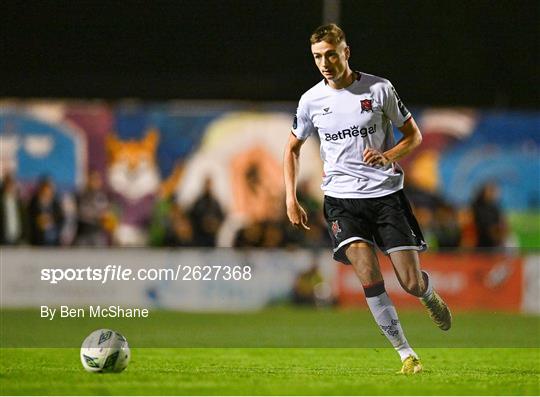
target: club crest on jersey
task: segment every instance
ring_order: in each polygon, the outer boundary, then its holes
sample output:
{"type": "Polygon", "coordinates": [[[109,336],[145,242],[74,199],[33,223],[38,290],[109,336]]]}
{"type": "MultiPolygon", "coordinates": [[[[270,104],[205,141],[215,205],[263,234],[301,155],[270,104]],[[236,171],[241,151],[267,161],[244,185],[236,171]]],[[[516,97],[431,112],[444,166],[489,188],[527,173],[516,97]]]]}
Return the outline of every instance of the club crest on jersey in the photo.
{"type": "Polygon", "coordinates": [[[339,225],[339,224],[338,220],[334,220],[336,221],[332,221],[332,223],[331,227],[333,235],[337,238],[339,233],[342,231],[339,225]]]}
{"type": "Polygon", "coordinates": [[[361,113],[366,112],[373,112],[372,105],[372,99],[365,99],[360,101],[361,103],[361,113]]]}

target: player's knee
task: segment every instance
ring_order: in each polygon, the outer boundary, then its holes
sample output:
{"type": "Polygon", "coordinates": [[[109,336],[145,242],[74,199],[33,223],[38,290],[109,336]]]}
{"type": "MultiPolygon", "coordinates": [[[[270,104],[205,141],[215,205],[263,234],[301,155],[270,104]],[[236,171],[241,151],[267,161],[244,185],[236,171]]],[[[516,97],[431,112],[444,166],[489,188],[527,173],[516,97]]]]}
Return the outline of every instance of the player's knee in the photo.
{"type": "Polygon", "coordinates": [[[357,276],[363,284],[370,284],[374,282],[378,281],[382,278],[378,269],[373,267],[368,264],[362,263],[353,263],[354,270],[357,276]]]}
{"type": "Polygon", "coordinates": [[[368,266],[355,264],[354,268],[357,275],[361,280],[366,279],[371,277],[372,270],[371,272],[371,270],[368,266]]]}

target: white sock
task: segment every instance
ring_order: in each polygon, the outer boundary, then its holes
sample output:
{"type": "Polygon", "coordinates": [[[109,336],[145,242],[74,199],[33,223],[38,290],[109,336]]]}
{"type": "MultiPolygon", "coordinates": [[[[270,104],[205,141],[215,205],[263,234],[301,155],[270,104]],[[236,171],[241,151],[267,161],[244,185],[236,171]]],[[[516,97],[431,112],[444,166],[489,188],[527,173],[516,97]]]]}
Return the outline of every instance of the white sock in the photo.
{"type": "Polygon", "coordinates": [[[395,308],[386,292],[374,297],[366,297],[367,302],[370,309],[376,322],[383,333],[391,343],[398,353],[402,361],[411,355],[417,358],[419,357],[410,346],[405,336],[399,321],[395,308]]]}
{"type": "Polygon", "coordinates": [[[421,273],[423,274],[424,282],[426,282],[427,286],[425,293],[420,298],[421,300],[426,301],[430,299],[432,297],[433,293],[433,287],[429,274],[425,271],[422,270],[421,273]]]}

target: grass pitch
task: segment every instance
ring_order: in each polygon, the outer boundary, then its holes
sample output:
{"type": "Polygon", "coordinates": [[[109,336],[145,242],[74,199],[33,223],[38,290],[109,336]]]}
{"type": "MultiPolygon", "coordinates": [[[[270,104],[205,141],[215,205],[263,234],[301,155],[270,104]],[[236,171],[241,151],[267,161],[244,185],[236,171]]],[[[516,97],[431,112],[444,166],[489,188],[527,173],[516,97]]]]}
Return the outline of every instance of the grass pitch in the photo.
{"type": "Polygon", "coordinates": [[[401,363],[397,355],[378,331],[368,311],[318,311],[288,308],[274,308],[255,313],[231,314],[193,314],[169,312],[154,312],[152,321],[139,323],[128,320],[89,319],[43,322],[34,311],[1,311],[0,390],[2,395],[112,395],[366,395],[540,395],[540,368],[539,317],[488,313],[456,313],[453,329],[447,333],[438,330],[422,312],[404,312],[399,314],[409,340],[420,355],[424,366],[424,373],[412,376],[396,375],[401,363]],[[104,327],[114,328],[125,334],[132,347],[132,360],[126,371],[120,374],[94,374],[85,372],[79,360],[79,344],[91,330],[104,327]]]}
{"type": "Polygon", "coordinates": [[[133,349],[133,358],[127,370],[120,374],[94,374],[83,371],[78,358],[78,349],[2,349],[2,394],[107,395],[113,394],[126,395],[138,394],[153,395],[271,395],[279,394],[298,395],[431,395],[539,395],[539,358],[537,349],[508,348],[504,349],[488,348],[418,349],[426,369],[422,374],[411,376],[394,374],[399,367],[399,360],[392,349],[298,348],[168,348],[149,348],[133,349]]]}

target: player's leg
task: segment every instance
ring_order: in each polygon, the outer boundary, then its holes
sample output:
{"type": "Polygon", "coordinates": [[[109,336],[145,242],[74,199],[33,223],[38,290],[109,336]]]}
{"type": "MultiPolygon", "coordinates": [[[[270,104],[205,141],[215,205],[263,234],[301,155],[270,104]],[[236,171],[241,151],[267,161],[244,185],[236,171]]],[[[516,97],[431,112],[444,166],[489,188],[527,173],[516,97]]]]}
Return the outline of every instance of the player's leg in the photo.
{"type": "Polygon", "coordinates": [[[345,251],[346,255],[354,269],[357,276],[364,287],[381,283],[383,283],[383,279],[377,257],[371,244],[361,241],[350,243],[345,251]]]}
{"type": "Polygon", "coordinates": [[[386,254],[390,255],[395,271],[402,287],[409,293],[420,298],[421,302],[425,305],[435,323],[443,330],[448,330],[451,325],[451,314],[446,304],[434,290],[428,273],[420,270],[418,251],[423,251],[427,249],[420,227],[413,213],[410,204],[402,190],[390,195],[379,198],[373,202],[377,213],[376,226],[374,230],[374,238],[378,245],[386,254]]]}
{"type": "Polygon", "coordinates": [[[404,335],[394,306],[386,293],[382,276],[377,258],[374,252],[371,212],[368,202],[364,200],[342,199],[325,196],[324,205],[324,213],[334,248],[334,259],[343,263],[352,265],[364,289],[367,302],[376,322],[382,331],[399,353],[406,369],[405,373],[415,373],[420,371],[421,367],[416,354],[409,345],[404,335]]]}
{"type": "Polygon", "coordinates": [[[399,250],[394,251],[389,254],[398,279],[401,285],[405,291],[415,296],[419,297],[422,303],[427,309],[431,317],[437,326],[443,330],[447,330],[451,327],[452,317],[448,307],[439,295],[435,291],[428,273],[420,270],[420,265],[418,253],[414,250],[399,250]]]}
{"type": "Polygon", "coordinates": [[[392,251],[389,255],[399,282],[403,289],[408,293],[417,297],[421,297],[426,291],[427,285],[420,269],[419,257],[417,251],[411,250],[392,251]]]}
{"type": "Polygon", "coordinates": [[[380,269],[377,257],[374,251],[373,246],[365,242],[355,242],[348,245],[346,249],[346,255],[353,267],[364,289],[366,300],[376,322],[383,333],[391,343],[398,353],[403,363],[409,364],[402,367],[406,369],[405,373],[416,373],[421,371],[421,366],[417,355],[410,346],[406,338],[398,318],[396,310],[385,289],[383,278],[380,269]]]}

